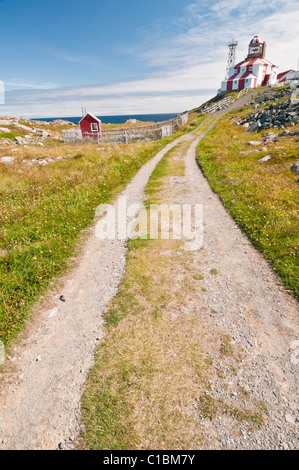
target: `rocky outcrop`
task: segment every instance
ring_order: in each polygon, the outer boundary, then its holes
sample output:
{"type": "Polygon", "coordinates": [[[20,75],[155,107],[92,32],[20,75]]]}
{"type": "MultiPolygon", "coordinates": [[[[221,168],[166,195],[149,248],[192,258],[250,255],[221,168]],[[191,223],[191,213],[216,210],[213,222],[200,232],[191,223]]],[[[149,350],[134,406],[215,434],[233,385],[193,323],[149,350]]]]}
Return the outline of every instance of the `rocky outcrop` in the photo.
{"type": "Polygon", "coordinates": [[[44,145],[45,139],[55,139],[61,140],[61,133],[57,131],[57,126],[75,126],[73,123],[59,119],[52,122],[36,121],[25,118],[21,118],[5,116],[0,118],[0,135],[0,146],[23,145],[44,145]],[[43,125],[47,128],[42,128],[43,125]]]}
{"type": "Polygon", "coordinates": [[[275,100],[290,96],[290,92],[287,90],[281,90],[274,93],[266,93],[263,95],[258,97],[253,101],[248,104],[250,104],[259,107],[267,102],[271,99],[273,101],[269,106],[262,108],[255,112],[249,114],[245,119],[241,119],[236,122],[236,124],[247,128],[247,132],[256,132],[267,129],[273,128],[284,129],[288,127],[296,125],[299,121],[299,103],[292,103],[290,99],[280,101],[275,103],[275,100]]]}

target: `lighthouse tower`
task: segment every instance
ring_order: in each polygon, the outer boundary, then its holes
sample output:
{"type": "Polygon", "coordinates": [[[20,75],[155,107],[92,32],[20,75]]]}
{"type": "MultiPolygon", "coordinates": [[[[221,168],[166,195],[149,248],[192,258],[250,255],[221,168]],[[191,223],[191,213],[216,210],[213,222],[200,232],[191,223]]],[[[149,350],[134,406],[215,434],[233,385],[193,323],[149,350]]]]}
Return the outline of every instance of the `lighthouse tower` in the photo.
{"type": "Polygon", "coordinates": [[[265,59],[266,46],[266,42],[262,42],[259,36],[254,36],[254,38],[250,41],[248,50],[248,54],[246,58],[246,60],[257,58],[265,59]]]}
{"type": "Polygon", "coordinates": [[[278,67],[265,58],[266,50],[266,43],[262,41],[260,37],[257,35],[252,38],[249,44],[247,57],[241,62],[233,66],[229,70],[228,75],[221,85],[221,91],[226,92],[236,90],[241,90],[245,88],[255,88],[261,86],[272,86],[277,84],[277,75],[278,67]]]}

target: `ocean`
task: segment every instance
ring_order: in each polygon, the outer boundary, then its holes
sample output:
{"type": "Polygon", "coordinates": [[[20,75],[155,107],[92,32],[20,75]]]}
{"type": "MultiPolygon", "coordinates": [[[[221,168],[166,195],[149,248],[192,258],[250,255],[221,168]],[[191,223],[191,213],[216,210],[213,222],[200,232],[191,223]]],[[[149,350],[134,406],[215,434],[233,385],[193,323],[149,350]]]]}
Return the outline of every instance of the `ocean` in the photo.
{"type": "MultiPolygon", "coordinates": [[[[136,119],[143,122],[160,122],[168,120],[174,118],[178,113],[165,113],[163,114],[153,114],[131,115],[104,116],[96,116],[105,124],[120,124],[124,123],[130,119],[136,119]]],[[[62,117],[40,118],[32,118],[32,120],[43,121],[50,122],[57,119],[61,119],[72,122],[77,125],[82,118],[82,116],[78,117],[62,117]]]]}

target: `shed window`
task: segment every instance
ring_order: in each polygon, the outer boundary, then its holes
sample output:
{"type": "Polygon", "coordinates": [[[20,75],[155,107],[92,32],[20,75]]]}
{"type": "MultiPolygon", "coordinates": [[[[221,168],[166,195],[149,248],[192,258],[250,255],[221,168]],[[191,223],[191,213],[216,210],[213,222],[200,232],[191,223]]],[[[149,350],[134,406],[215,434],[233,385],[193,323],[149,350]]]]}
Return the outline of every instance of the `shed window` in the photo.
{"type": "Polygon", "coordinates": [[[91,123],[91,130],[94,131],[98,131],[98,124],[96,123],[91,123]]]}

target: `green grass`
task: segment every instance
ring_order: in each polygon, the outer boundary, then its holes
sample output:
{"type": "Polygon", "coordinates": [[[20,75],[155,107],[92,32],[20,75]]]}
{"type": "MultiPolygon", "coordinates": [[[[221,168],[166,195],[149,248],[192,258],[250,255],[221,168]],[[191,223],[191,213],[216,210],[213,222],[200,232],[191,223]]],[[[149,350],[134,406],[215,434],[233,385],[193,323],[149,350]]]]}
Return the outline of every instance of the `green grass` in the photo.
{"type": "Polygon", "coordinates": [[[250,140],[261,140],[263,132],[256,135],[246,133],[243,129],[233,125],[233,112],[219,121],[198,146],[197,151],[198,161],[213,190],[218,193],[224,204],[234,218],[237,223],[248,236],[256,248],[261,251],[280,277],[287,289],[293,292],[297,298],[299,294],[298,249],[299,234],[298,229],[298,176],[294,175],[290,170],[291,165],[298,160],[298,138],[281,137],[278,142],[268,145],[267,150],[244,156],[239,152],[250,149],[245,143],[250,140]],[[262,156],[271,154],[271,159],[266,164],[258,161],[262,156]]]}
{"type": "Polygon", "coordinates": [[[61,275],[68,268],[70,259],[75,253],[83,231],[94,222],[95,210],[100,203],[109,201],[131,178],[138,169],[170,140],[166,139],[158,142],[115,146],[99,152],[95,150],[95,146],[72,147],[68,145],[48,146],[42,149],[18,149],[13,165],[0,164],[0,196],[1,200],[0,215],[0,340],[8,345],[24,324],[32,306],[45,291],[52,281],[61,275]],[[56,162],[44,166],[27,164],[34,158],[42,158],[52,156],[56,162]]]}
{"type": "Polygon", "coordinates": [[[224,399],[216,399],[207,393],[200,396],[198,400],[200,412],[203,417],[212,421],[218,415],[229,415],[233,417],[238,421],[245,424],[246,423],[252,431],[254,428],[263,426],[265,424],[266,416],[268,415],[268,411],[264,403],[256,401],[253,408],[240,408],[227,403],[224,399]]]}
{"type": "MultiPolygon", "coordinates": [[[[105,314],[106,332],[105,339],[98,349],[94,366],[87,381],[82,401],[82,417],[85,429],[82,435],[82,447],[92,450],[169,449],[193,449],[191,441],[198,447],[199,433],[192,434],[194,422],[189,410],[198,392],[198,383],[204,384],[211,364],[202,349],[202,330],[196,313],[171,315],[170,311],[179,312],[185,300],[192,296],[194,269],[185,270],[191,253],[181,253],[181,242],[177,240],[147,239],[129,239],[127,256],[126,271],[117,294],[111,302],[105,314]],[[181,273],[184,277],[184,289],[178,289],[176,278],[181,273]]],[[[180,170],[174,157],[181,149],[175,146],[159,163],[152,174],[145,191],[149,200],[162,204],[169,183],[168,175],[177,174],[180,170]]]]}

